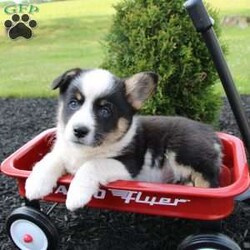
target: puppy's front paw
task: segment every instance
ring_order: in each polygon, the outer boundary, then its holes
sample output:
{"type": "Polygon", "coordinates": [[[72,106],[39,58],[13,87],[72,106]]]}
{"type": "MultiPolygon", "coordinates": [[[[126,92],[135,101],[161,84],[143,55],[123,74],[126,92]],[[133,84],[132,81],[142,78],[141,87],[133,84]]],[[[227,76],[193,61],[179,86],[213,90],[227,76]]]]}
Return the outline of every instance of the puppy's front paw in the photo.
{"type": "Polygon", "coordinates": [[[50,180],[49,177],[44,176],[40,175],[37,173],[31,173],[31,174],[26,181],[25,186],[25,196],[30,200],[40,199],[49,194],[53,191],[54,183],[55,185],[54,181],[50,180]]]}
{"type": "Polygon", "coordinates": [[[74,211],[85,206],[91,199],[92,198],[92,194],[91,196],[79,195],[75,195],[75,197],[69,196],[67,196],[66,202],[66,206],[68,210],[73,211],[74,211]]]}
{"type": "Polygon", "coordinates": [[[68,210],[73,211],[80,208],[84,207],[85,205],[89,203],[92,198],[93,195],[97,192],[98,188],[94,187],[90,188],[91,187],[84,187],[80,185],[77,185],[77,183],[72,182],[67,193],[66,206],[68,210]]]}

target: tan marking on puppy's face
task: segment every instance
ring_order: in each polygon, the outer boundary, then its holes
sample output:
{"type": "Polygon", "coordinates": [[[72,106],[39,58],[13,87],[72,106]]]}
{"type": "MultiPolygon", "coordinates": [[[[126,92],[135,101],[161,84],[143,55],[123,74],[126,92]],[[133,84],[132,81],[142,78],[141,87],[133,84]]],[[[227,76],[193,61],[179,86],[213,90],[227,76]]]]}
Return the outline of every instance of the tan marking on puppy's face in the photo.
{"type": "Polygon", "coordinates": [[[77,101],[81,102],[83,99],[83,98],[82,94],[78,91],[75,93],[75,97],[77,101]]]}
{"type": "Polygon", "coordinates": [[[120,118],[118,121],[117,126],[117,128],[113,131],[106,135],[103,145],[104,144],[110,144],[116,142],[124,136],[127,131],[129,127],[129,125],[128,121],[124,118],[120,118]]]}

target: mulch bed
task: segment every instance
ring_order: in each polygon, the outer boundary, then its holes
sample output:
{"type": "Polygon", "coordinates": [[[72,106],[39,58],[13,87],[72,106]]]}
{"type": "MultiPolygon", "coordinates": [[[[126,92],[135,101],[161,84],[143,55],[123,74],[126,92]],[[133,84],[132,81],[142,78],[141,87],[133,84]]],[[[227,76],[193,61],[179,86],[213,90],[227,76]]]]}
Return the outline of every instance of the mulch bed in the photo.
{"type": "MultiPolygon", "coordinates": [[[[60,242],[59,249],[64,250],[68,249],[73,250],[83,249],[92,250],[145,250],[158,250],[162,249],[167,250],[175,250],[180,241],[190,234],[198,232],[199,228],[199,223],[195,221],[178,219],[173,219],[156,216],[148,216],[130,213],[122,213],[111,211],[85,208],[73,213],[67,211],[64,205],[60,204],[51,214],[51,219],[57,227],[60,235],[60,242]]],[[[55,120],[56,100],[52,99],[0,99],[0,162],[26,142],[43,130],[55,126],[55,120]]],[[[0,244],[0,249],[5,250],[15,249],[7,236],[5,229],[5,221],[8,215],[16,208],[21,206],[23,202],[19,196],[17,190],[16,181],[3,175],[0,175],[0,244]]],[[[238,203],[233,214],[223,221],[223,226],[222,233],[224,233],[236,241],[244,249],[250,249],[250,235],[249,231],[250,225],[250,208],[244,203],[238,203]]],[[[220,115],[219,130],[235,135],[240,136],[239,131],[227,101],[228,100],[224,100],[224,105],[220,115]]],[[[242,100],[249,120],[250,122],[250,96],[242,96],[242,100]]],[[[43,209],[47,209],[49,204],[47,203],[42,203],[43,209]]]]}

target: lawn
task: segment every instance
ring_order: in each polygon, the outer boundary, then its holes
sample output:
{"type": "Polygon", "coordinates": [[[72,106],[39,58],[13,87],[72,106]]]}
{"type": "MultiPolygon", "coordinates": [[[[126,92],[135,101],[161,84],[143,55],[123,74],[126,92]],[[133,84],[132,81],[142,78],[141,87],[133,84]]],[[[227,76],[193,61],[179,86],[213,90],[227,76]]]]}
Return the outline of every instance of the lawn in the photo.
{"type": "MultiPolygon", "coordinates": [[[[248,28],[242,29],[235,27],[224,27],[223,30],[222,36],[228,46],[228,52],[227,59],[236,85],[240,93],[250,94],[250,37],[250,26],[246,27],[248,28]]],[[[249,3],[250,5],[250,0],[249,3]]]]}
{"type": "MultiPolygon", "coordinates": [[[[114,0],[96,0],[86,1],[79,0],[77,1],[64,1],[42,4],[38,5],[40,13],[36,13],[30,16],[37,21],[38,25],[34,30],[34,35],[32,39],[28,40],[21,38],[14,40],[10,40],[6,35],[2,26],[0,37],[1,41],[0,48],[0,72],[1,76],[0,91],[0,96],[16,96],[20,97],[33,96],[37,97],[42,96],[50,96],[55,94],[49,88],[50,83],[57,75],[70,68],[77,67],[98,67],[102,61],[103,51],[100,41],[102,40],[106,33],[110,24],[112,15],[114,11],[112,7],[114,0]]],[[[2,24],[9,18],[2,10],[0,14],[0,19],[2,24]]]]}
{"type": "MultiPolygon", "coordinates": [[[[107,33],[111,22],[114,11],[112,5],[120,0],[73,0],[69,1],[61,1],[39,4],[39,12],[30,16],[37,21],[38,25],[34,30],[34,35],[32,39],[28,40],[21,38],[16,40],[12,40],[8,38],[5,32],[4,24],[5,20],[9,19],[10,15],[5,14],[2,6],[0,14],[1,29],[0,30],[0,72],[1,76],[0,85],[0,96],[25,97],[36,97],[53,96],[54,94],[49,87],[51,81],[59,74],[67,69],[75,67],[97,67],[101,64],[104,52],[102,43],[101,42],[107,33]]],[[[222,37],[228,46],[229,52],[227,58],[238,87],[241,93],[250,93],[250,74],[248,68],[250,57],[250,27],[243,29],[236,27],[223,27],[223,32],[222,37]]],[[[224,0],[208,0],[212,5],[220,9],[221,16],[228,15],[250,15],[250,0],[231,0],[226,5],[224,0]]]]}
{"type": "MultiPolygon", "coordinates": [[[[250,94],[250,41],[250,23],[249,26],[244,28],[241,28],[237,26],[233,27],[227,26],[222,26],[222,33],[221,37],[227,46],[228,52],[226,57],[234,79],[236,86],[240,93],[245,94],[250,94]]],[[[232,0],[228,1],[222,0],[207,0],[211,5],[217,9],[222,20],[226,16],[246,16],[250,17],[250,0],[232,0]]],[[[219,84],[219,91],[223,94],[222,88],[219,84]]]]}
{"type": "Polygon", "coordinates": [[[222,0],[204,0],[209,3],[220,11],[221,16],[232,15],[240,15],[249,16],[250,14],[250,0],[232,0],[228,1],[222,0]]]}

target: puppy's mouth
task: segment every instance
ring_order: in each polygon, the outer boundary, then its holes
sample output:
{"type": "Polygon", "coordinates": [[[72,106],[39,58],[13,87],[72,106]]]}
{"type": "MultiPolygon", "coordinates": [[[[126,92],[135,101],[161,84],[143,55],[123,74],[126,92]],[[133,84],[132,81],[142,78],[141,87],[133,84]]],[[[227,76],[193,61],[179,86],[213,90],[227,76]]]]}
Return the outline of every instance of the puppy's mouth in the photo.
{"type": "Polygon", "coordinates": [[[95,147],[101,146],[103,142],[103,136],[101,135],[96,134],[93,140],[87,140],[87,138],[77,138],[75,137],[70,141],[77,145],[80,146],[95,147]]]}

